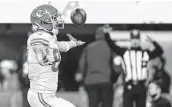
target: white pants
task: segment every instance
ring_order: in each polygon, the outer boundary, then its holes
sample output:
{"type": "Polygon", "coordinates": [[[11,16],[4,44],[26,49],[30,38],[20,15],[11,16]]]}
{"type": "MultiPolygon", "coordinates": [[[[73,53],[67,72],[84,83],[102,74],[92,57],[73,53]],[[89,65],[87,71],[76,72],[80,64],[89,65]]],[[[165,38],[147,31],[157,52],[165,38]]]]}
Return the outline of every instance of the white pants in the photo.
{"type": "Polygon", "coordinates": [[[27,98],[29,103],[31,107],[75,107],[72,103],[68,102],[68,101],[61,98],[57,98],[55,95],[56,94],[49,94],[37,93],[30,90],[28,92],[27,98]]]}

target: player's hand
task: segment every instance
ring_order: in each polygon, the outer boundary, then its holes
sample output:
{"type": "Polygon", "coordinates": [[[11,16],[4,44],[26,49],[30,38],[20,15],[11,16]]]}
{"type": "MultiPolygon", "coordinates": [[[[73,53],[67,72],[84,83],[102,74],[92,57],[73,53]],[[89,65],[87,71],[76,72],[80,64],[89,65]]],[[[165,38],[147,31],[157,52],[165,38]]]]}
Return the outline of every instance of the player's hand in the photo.
{"type": "Polygon", "coordinates": [[[141,40],[140,45],[143,50],[149,50],[150,46],[150,42],[146,41],[142,41],[141,40]]]}
{"type": "Polygon", "coordinates": [[[85,44],[85,42],[84,42],[80,40],[76,42],[77,46],[79,46],[85,44]]]}
{"type": "Polygon", "coordinates": [[[71,34],[67,33],[67,35],[70,41],[76,41],[78,40],[74,38],[71,34]]]}
{"type": "Polygon", "coordinates": [[[75,39],[71,34],[67,34],[68,37],[70,41],[74,41],[76,44],[76,46],[79,46],[84,44],[86,43],[80,40],[75,39]]]}
{"type": "Polygon", "coordinates": [[[147,35],[145,42],[142,43],[143,47],[144,47],[149,50],[151,51],[155,48],[154,47],[152,43],[154,40],[150,37],[147,35]]]}

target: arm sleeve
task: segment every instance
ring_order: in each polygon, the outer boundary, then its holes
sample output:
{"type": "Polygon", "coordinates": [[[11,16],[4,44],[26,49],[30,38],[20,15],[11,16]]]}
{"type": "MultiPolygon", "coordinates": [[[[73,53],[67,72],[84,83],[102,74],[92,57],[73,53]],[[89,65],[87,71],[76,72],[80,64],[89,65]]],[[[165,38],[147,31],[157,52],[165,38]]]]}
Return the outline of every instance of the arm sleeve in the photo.
{"type": "Polygon", "coordinates": [[[105,35],[105,39],[111,49],[116,53],[121,56],[123,56],[123,55],[127,49],[126,48],[122,48],[118,46],[115,44],[114,43],[110,38],[110,37],[109,33],[106,33],[105,35]]]}
{"type": "Polygon", "coordinates": [[[152,51],[149,51],[148,53],[150,57],[150,59],[152,59],[156,57],[161,56],[163,54],[163,50],[162,47],[156,42],[154,41],[152,42],[155,47],[156,48],[152,51]]]}
{"type": "Polygon", "coordinates": [[[37,45],[40,44],[48,46],[49,42],[50,41],[44,38],[33,38],[32,40],[31,38],[30,45],[35,46],[33,45],[37,45]]]}
{"type": "Polygon", "coordinates": [[[71,49],[71,48],[76,47],[76,43],[73,41],[57,41],[54,43],[49,44],[49,47],[53,49],[57,49],[61,52],[66,52],[71,49]]]}
{"type": "Polygon", "coordinates": [[[60,52],[66,52],[70,49],[69,46],[68,42],[62,41],[58,42],[56,43],[58,44],[56,44],[60,52]]]}

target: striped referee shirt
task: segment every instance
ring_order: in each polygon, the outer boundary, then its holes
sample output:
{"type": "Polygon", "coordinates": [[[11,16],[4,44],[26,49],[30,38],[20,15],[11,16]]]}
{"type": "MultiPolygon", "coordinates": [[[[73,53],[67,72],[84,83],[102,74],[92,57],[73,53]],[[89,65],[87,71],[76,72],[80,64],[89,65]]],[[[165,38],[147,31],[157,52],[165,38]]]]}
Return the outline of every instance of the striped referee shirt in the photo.
{"type": "Polygon", "coordinates": [[[151,42],[154,44],[155,48],[155,50],[154,51],[144,50],[139,47],[140,48],[125,48],[117,46],[114,42],[110,39],[109,34],[106,34],[105,38],[108,44],[112,50],[122,57],[125,65],[124,76],[124,78],[126,82],[133,81],[143,81],[147,79],[148,75],[147,65],[148,61],[156,57],[160,56],[163,52],[162,48],[155,42],[151,42]]]}

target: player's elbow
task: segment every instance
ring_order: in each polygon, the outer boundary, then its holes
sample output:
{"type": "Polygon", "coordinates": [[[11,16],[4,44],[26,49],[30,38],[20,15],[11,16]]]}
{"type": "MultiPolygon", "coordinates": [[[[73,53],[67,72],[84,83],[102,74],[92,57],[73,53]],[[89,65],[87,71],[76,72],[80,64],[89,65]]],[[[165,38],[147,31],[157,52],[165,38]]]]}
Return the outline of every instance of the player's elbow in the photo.
{"type": "Polygon", "coordinates": [[[62,52],[67,52],[69,50],[67,48],[63,46],[64,47],[59,47],[59,51],[62,52]]]}

